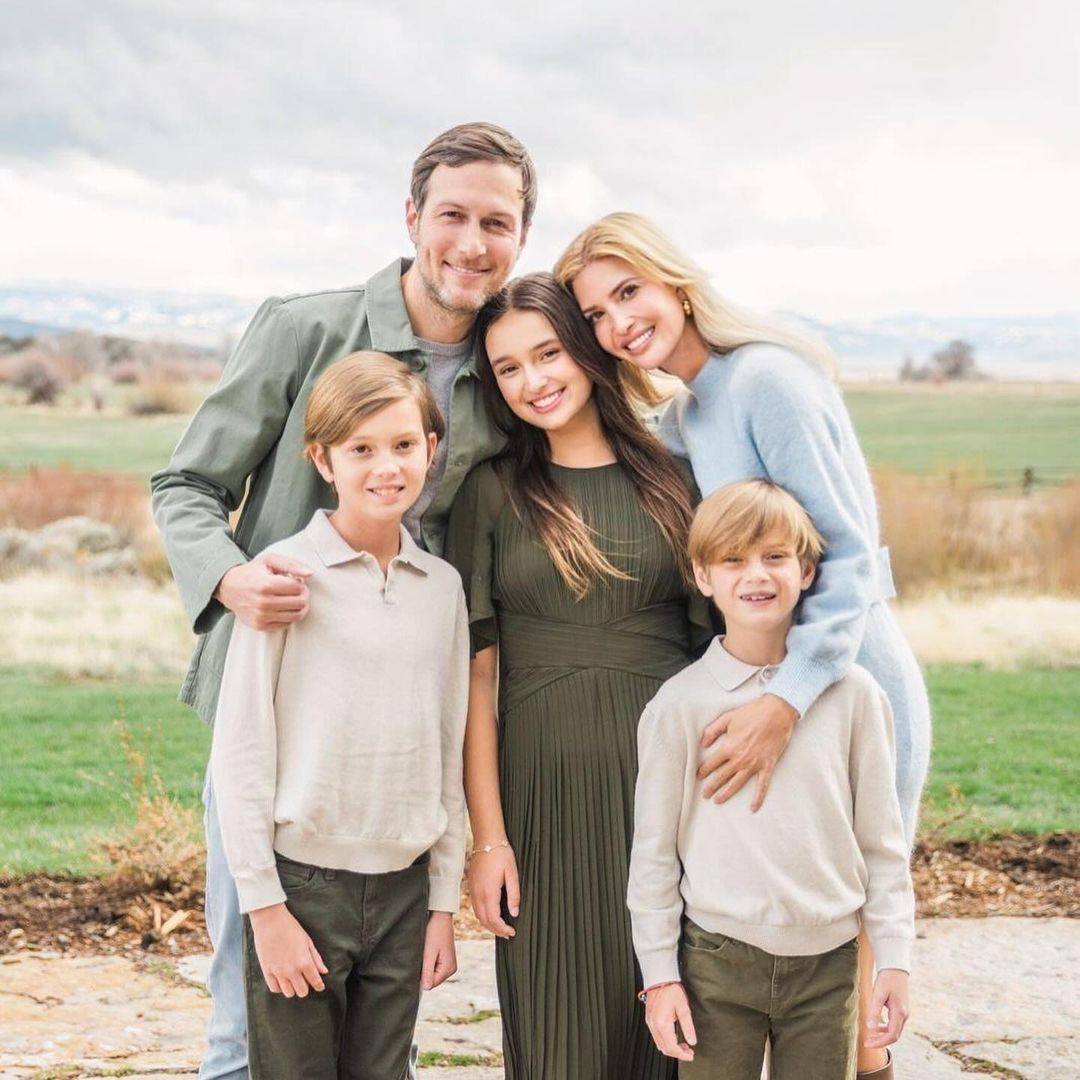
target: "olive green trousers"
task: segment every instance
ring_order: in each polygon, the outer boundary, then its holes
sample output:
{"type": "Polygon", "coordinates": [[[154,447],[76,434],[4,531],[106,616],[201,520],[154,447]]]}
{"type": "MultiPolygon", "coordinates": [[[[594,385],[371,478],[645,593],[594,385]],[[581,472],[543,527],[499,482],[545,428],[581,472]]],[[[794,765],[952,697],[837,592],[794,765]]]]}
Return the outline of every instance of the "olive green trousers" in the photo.
{"type": "Polygon", "coordinates": [[[858,952],[856,939],[822,955],[778,956],[721,934],[708,932],[685,918],[680,946],[680,966],[697,1038],[694,1061],[679,1063],[679,1080],[760,1080],[766,1040],[771,1044],[771,1080],[855,1080],[858,1013],[858,952]]]}
{"type": "Polygon", "coordinates": [[[311,937],[327,969],[323,991],[292,998],[269,992],[258,961],[249,917],[244,919],[244,961],[248,1022],[250,1080],[399,1080],[406,1076],[419,1003],[424,942],[428,912],[428,869],[426,856],[407,869],[379,874],[361,874],[306,865],[278,855],[278,870],[289,909],[311,937]]]}

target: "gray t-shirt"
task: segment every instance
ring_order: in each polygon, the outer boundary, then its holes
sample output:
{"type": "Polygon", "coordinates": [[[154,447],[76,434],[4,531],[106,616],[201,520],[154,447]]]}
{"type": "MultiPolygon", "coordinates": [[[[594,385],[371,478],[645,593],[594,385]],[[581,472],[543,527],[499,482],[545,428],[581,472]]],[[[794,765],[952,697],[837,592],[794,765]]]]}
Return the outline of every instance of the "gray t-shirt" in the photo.
{"type": "MultiPolygon", "coordinates": [[[[472,353],[473,340],[471,335],[461,342],[448,344],[417,338],[417,342],[421,349],[429,355],[430,361],[426,372],[427,380],[448,428],[452,388],[457,375],[472,353]]],[[[423,489],[417,501],[403,517],[403,523],[415,539],[420,540],[420,522],[423,515],[434,499],[442,479],[446,464],[447,442],[445,438],[439,443],[423,489]]]]}

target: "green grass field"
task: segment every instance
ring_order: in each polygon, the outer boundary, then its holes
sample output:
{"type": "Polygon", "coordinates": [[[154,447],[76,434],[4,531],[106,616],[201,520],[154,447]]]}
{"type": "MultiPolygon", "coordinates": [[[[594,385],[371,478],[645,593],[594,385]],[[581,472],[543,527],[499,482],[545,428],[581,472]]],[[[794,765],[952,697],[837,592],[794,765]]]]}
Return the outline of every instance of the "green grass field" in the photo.
{"type": "Polygon", "coordinates": [[[187,422],[187,417],[166,416],[139,418],[120,416],[97,416],[91,413],[49,412],[42,408],[30,409],[0,405],[0,470],[20,472],[34,466],[48,468],[66,466],[78,471],[127,473],[145,478],[167,461],[187,422]]]}
{"type": "Polygon", "coordinates": [[[1080,474],[1080,388],[1056,388],[1052,393],[1023,388],[975,385],[970,388],[917,387],[913,388],[849,388],[844,395],[869,461],[876,467],[889,466],[906,471],[923,472],[966,467],[985,474],[993,482],[1012,483],[1027,466],[1034,469],[1037,480],[1057,481],[1080,474]]]}
{"type": "MultiPolygon", "coordinates": [[[[977,384],[970,387],[851,387],[845,396],[871,464],[919,472],[965,466],[1001,481],[1017,480],[1024,467],[1034,467],[1037,477],[1057,480],[1080,473],[1080,389],[1062,386],[1035,388],[977,384]]],[[[81,470],[129,473],[144,478],[165,463],[187,420],[176,416],[144,418],[36,409],[0,404],[0,470],[22,471],[32,466],[67,466],[81,470]]]]}
{"type": "MultiPolygon", "coordinates": [[[[64,682],[40,669],[0,668],[0,728],[6,739],[0,765],[0,867],[10,872],[89,872],[92,840],[132,818],[132,779],[115,724],[122,715],[136,747],[143,752],[171,795],[194,807],[198,802],[210,735],[191,710],[177,703],[173,683],[64,682]]],[[[936,716],[935,749],[923,825],[941,825],[953,836],[976,836],[995,831],[1043,832],[1058,829],[1080,830],[1080,755],[1076,754],[1080,727],[1075,701],[1080,700],[1080,670],[1007,672],[940,666],[928,672],[936,716]]]]}

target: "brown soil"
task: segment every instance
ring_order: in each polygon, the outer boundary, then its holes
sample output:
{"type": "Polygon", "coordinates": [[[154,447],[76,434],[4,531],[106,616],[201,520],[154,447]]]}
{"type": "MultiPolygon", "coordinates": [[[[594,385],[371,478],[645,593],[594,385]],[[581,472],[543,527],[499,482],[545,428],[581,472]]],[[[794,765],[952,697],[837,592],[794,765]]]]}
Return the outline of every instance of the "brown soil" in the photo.
{"type": "MultiPolygon", "coordinates": [[[[19,878],[0,878],[0,954],[42,949],[74,954],[130,953],[175,956],[208,951],[209,946],[202,917],[202,882],[166,890],[139,892],[112,879],[70,879],[33,875],[19,878]]],[[[919,844],[912,861],[919,916],[973,916],[1008,915],[1080,917],[1080,833],[1057,833],[1042,837],[1004,836],[982,841],[939,841],[919,844]]],[[[458,936],[468,938],[485,936],[463,897],[462,913],[455,919],[458,936]]]]}

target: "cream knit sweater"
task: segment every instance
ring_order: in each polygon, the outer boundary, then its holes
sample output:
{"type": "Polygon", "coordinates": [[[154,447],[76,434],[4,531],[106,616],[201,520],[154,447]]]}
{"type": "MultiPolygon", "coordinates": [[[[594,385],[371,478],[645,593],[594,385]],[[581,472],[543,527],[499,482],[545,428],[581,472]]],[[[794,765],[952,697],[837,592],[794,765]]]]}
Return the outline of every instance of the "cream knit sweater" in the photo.
{"type": "Polygon", "coordinates": [[[734,658],[717,638],[701,659],[669,680],[647,706],[639,726],[639,768],[628,898],[635,946],[646,987],[679,979],[678,950],[682,913],[708,931],[722,933],[777,955],[811,955],[831,950],[857,935],[861,919],[866,926],[878,966],[909,970],[914,908],[907,850],[895,788],[891,719],[885,694],[865,670],[857,666],[823,693],[800,720],[775,770],[763,808],[751,814],[753,782],[722,806],[703,799],[695,774],[701,758],[700,735],[714,717],[766,692],[777,667],[758,668],[734,658]]]}
{"type": "Polygon", "coordinates": [[[375,557],[353,551],[320,509],[305,530],[266,549],[305,563],[315,571],[309,579],[310,611],[303,620],[279,631],[257,631],[235,622],[224,668],[213,736],[212,775],[225,851],[244,912],[284,901],[273,852],[322,867],[376,874],[401,869],[430,849],[430,909],[457,911],[465,843],[462,749],[468,694],[468,627],[460,577],[448,563],[420,549],[402,528],[400,553],[390,562],[385,580],[375,557]]]}

